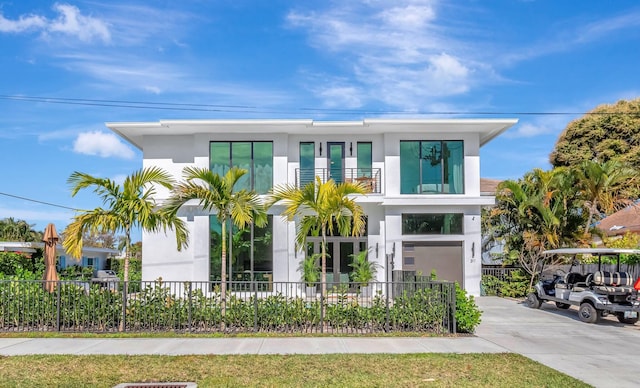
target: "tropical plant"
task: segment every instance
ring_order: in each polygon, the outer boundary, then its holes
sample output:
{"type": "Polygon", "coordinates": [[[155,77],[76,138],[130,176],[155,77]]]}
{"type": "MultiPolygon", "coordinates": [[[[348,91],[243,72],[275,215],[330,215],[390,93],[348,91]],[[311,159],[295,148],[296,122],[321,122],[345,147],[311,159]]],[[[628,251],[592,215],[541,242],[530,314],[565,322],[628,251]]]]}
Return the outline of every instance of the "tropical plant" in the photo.
{"type": "MultiPolygon", "coordinates": [[[[241,229],[252,223],[258,226],[264,226],[267,222],[266,212],[256,192],[243,189],[235,191],[234,186],[248,171],[234,166],[223,176],[204,168],[186,167],[183,171],[184,182],[177,184],[174,188],[171,196],[165,206],[165,210],[171,214],[176,215],[179,209],[188,201],[193,199],[198,200],[205,211],[215,211],[221,226],[221,285],[220,292],[222,300],[226,301],[227,234],[226,230],[228,221],[232,221],[234,225],[241,229]]],[[[222,313],[225,314],[224,303],[222,313]]]]}
{"type": "Polygon", "coordinates": [[[632,203],[634,198],[633,193],[637,192],[637,187],[639,183],[640,173],[628,165],[617,160],[610,160],[602,163],[597,161],[589,160],[581,162],[577,169],[578,188],[584,207],[589,211],[584,232],[587,236],[595,218],[604,215],[608,215],[619,209],[632,203]]]}
{"type": "Polygon", "coordinates": [[[368,191],[363,185],[346,182],[338,184],[332,179],[323,183],[320,178],[316,176],[315,182],[311,182],[300,188],[290,184],[277,186],[272,189],[267,203],[269,207],[281,201],[285,208],[282,212],[290,222],[299,217],[297,228],[296,243],[297,249],[305,247],[308,235],[322,236],[321,253],[321,273],[322,295],[326,295],[326,254],[327,236],[337,232],[343,236],[359,236],[364,233],[365,223],[364,209],[350,196],[359,194],[364,196],[368,191]]]}
{"type": "Polygon", "coordinates": [[[321,257],[321,254],[313,254],[308,256],[307,256],[301,261],[299,269],[302,274],[302,279],[306,284],[306,286],[310,287],[315,286],[320,279],[321,270],[318,262],[321,257]]]}
{"type": "Polygon", "coordinates": [[[369,250],[364,250],[350,256],[353,258],[352,263],[348,265],[353,269],[350,275],[352,281],[358,283],[358,287],[367,287],[372,280],[374,280],[378,268],[378,264],[368,260],[368,256],[369,250]]]}
{"type": "Polygon", "coordinates": [[[505,263],[516,263],[529,274],[531,286],[537,273],[543,250],[575,244],[578,239],[585,216],[579,205],[580,201],[579,193],[576,189],[576,177],[563,167],[549,171],[535,169],[516,181],[510,179],[499,184],[496,195],[497,205],[490,210],[487,218],[483,220],[484,233],[496,243],[504,246],[505,254],[502,258],[505,263]]]}
{"type": "Polygon", "coordinates": [[[69,177],[68,182],[72,187],[72,196],[76,195],[82,189],[93,187],[95,192],[101,199],[106,208],[81,211],[67,227],[64,234],[63,246],[71,256],[80,257],[82,252],[83,242],[86,233],[94,234],[123,232],[125,240],[125,253],[123,275],[125,281],[129,281],[129,259],[131,248],[131,229],[139,227],[145,231],[153,232],[174,230],[177,244],[179,250],[187,246],[188,232],[186,224],[172,213],[168,213],[157,207],[154,197],[156,193],[156,185],[171,189],[174,183],[172,177],[162,169],[154,167],[139,170],[126,177],[122,186],[107,178],[97,178],[85,173],[75,172],[69,177]]]}
{"type": "Polygon", "coordinates": [[[38,242],[42,240],[43,233],[33,229],[34,225],[28,223],[24,220],[17,220],[11,217],[0,220],[0,241],[32,242],[38,242]]]}

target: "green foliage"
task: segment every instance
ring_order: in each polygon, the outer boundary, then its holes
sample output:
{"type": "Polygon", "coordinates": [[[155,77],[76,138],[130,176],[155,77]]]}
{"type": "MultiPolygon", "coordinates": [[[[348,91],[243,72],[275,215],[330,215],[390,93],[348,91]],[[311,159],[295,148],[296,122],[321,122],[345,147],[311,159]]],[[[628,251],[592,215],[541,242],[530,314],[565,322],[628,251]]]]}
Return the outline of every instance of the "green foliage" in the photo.
{"type": "Polygon", "coordinates": [[[366,287],[374,279],[377,272],[378,267],[377,263],[369,261],[368,258],[369,251],[361,251],[357,254],[351,255],[353,259],[352,263],[348,265],[353,268],[350,277],[353,282],[359,283],[358,285],[362,287],[366,287]]]}
{"type": "Polygon", "coordinates": [[[570,167],[575,166],[586,160],[598,160],[603,162],[615,159],[629,163],[636,169],[640,168],[640,145],[637,140],[640,136],[640,98],[631,101],[621,100],[614,104],[606,104],[597,107],[584,116],[569,123],[557,141],[554,149],[550,156],[550,161],[553,166],[565,166],[570,167]]]}
{"type": "Polygon", "coordinates": [[[470,295],[456,283],[456,311],[455,316],[456,318],[457,332],[466,333],[473,333],[481,321],[481,312],[475,302],[474,296],[470,295]]]}
{"type": "Polygon", "coordinates": [[[530,289],[530,277],[522,271],[518,270],[519,271],[512,271],[509,275],[506,281],[502,281],[500,289],[500,295],[506,297],[511,297],[515,298],[524,297],[529,293],[530,289]]]}
{"type": "Polygon", "coordinates": [[[86,281],[90,280],[93,274],[93,269],[90,267],[84,267],[77,265],[72,265],[74,266],[69,266],[61,270],[59,275],[61,280],[86,280],[86,281]]]}
{"type": "Polygon", "coordinates": [[[27,242],[40,242],[42,239],[43,233],[33,229],[34,224],[29,224],[23,220],[17,220],[11,217],[0,220],[0,241],[27,242]]]}
{"type": "Polygon", "coordinates": [[[24,270],[32,272],[36,272],[38,269],[35,262],[28,256],[20,253],[10,252],[0,252],[0,273],[9,276],[16,275],[20,270],[24,270]]]}
{"type": "Polygon", "coordinates": [[[94,177],[85,173],[74,171],[68,179],[73,197],[82,189],[93,188],[94,193],[101,199],[105,207],[80,212],[68,226],[64,233],[63,246],[72,257],[80,257],[82,253],[83,239],[86,234],[94,234],[123,232],[126,251],[123,275],[125,280],[129,280],[128,267],[129,256],[131,241],[131,228],[140,227],[143,231],[156,232],[172,229],[175,233],[178,250],[187,246],[188,231],[185,222],[174,213],[158,209],[154,198],[158,186],[172,190],[174,181],[171,175],[162,169],[155,167],[141,169],[126,177],[124,183],[120,185],[110,179],[94,177]]]}
{"type": "MultiPolygon", "coordinates": [[[[387,307],[386,298],[379,293],[366,302],[349,293],[346,286],[334,288],[325,302],[324,319],[320,299],[309,300],[297,297],[287,297],[279,293],[257,298],[253,294],[230,295],[224,304],[218,287],[211,291],[204,289],[209,283],[168,283],[158,280],[138,287],[139,293],[127,294],[125,316],[127,329],[135,331],[170,330],[245,332],[254,330],[276,332],[317,332],[321,325],[342,332],[381,332],[386,330],[388,317],[389,329],[397,331],[419,331],[439,333],[446,332],[447,312],[445,301],[449,298],[447,291],[439,286],[407,290],[387,307]],[[226,309],[223,316],[223,304],[226,309]]],[[[54,293],[46,292],[40,280],[20,281],[15,276],[10,279],[0,276],[0,329],[7,330],[30,328],[45,331],[56,330],[59,304],[61,328],[70,331],[118,331],[123,317],[123,292],[119,289],[112,289],[75,281],[62,281],[54,293]]],[[[475,321],[465,318],[458,330],[471,330],[475,321]]],[[[459,302],[462,309],[469,309],[472,304],[459,302]]],[[[465,311],[461,319],[471,314],[465,311]]]]}
{"type": "Polygon", "coordinates": [[[319,282],[320,278],[320,267],[318,263],[321,256],[320,254],[314,254],[305,257],[301,262],[299,268],[302,274],[302,281],[306,283],[306,285],[310,287],[319,282]]]}

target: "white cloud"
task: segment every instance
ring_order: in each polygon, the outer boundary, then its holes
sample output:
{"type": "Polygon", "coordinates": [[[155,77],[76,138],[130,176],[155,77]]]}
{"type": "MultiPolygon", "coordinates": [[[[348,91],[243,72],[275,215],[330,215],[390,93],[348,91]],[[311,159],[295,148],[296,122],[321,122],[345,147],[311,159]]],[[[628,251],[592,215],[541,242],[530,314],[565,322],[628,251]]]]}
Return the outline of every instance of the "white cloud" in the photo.
{"type": "MultiPolygon", "coordinates": [[[[382,101],[387,104],[405,109],[413,109],[431,104],[438,97],[460,95],[468,92],[474,84],[495,79],[495,73],[489,63],[483,63],[473,56],[468,44],[460,38],[449,38],[462,35],[447,26],[446,16],[439,15],[439,1],[399,0],[401,1],[387,1],[338,2],[335,7],[324,11],[290,12],[287,19],[291,26],[308,30],[311,44],[320,51],[338,54],[342,63],[351,63],[352,75],[344,76],[352,81],[341,88],[360,91],[360,100],[368,99],[382,101]]],[[[324,100],[335,97],[332,93],[319,93],[319,97],[324,100]]],[[[475,50],[481,51],[482,41],[473,45],[475,50]]],[[[325,101],[325,105],[336,104],[325,101]]]]}
{"type": "Polygon", "coordinates": [[[80,133],[74,142],[73,148],[74,152],[82,154],[94,155],[106,158],[111,157],[116,157],[126,159],[133,159],[135,155],[133,151],[119,139],[115,134],[98,131],[80,133]]]}
{"type": "Polygon", "coordinates": [[[111,38],[109,30],[105,22],[93,17],[82,15],[79,9],[74,6],[66,4],[60,4],[56,3],[53,7],[59,14],[58,18],[50,22],[47,28],[47,32],[67,34],[65,35],[75,36],[83,42],[91,42],[96,38],[105,42],[109,42],[111,38]]]}
{"type": "Polygon", "coordinates": [[[339,107],[345,109],[353,109],[362,107],[363,103],[360,96],[361,92],[354,87],[348,86],[335,86],[322,89],[317,93],[326,101],[325,106],[333,108],[339,107]]]}
{"type": "Polygon", "coordinates": [[[18,20],[11,20],[7,19],[0,13],[0,32],[13,33],[17,33],[29,30],[38,29],[44,28],[47,24],[46,19],[40,16],[34,15],[24,15],[20,16],[18,20]]]}
{"type": "Polygon", "coordinates": [[[54,19],[49,19],[43,16],[37,15],[22,15],[16,20],[10,20],[0,14],[0,32],[18,33],[33,30],[41,32],[43,36],[60,35],[65,35],[74,37],[85,43],[89,43],[98,40],[108,43],[111,39],[111,35],[107,23],[95,17],[83,15],[78,7],[69,4],[55,3],[52,9],[59,15],[54,19]]]}

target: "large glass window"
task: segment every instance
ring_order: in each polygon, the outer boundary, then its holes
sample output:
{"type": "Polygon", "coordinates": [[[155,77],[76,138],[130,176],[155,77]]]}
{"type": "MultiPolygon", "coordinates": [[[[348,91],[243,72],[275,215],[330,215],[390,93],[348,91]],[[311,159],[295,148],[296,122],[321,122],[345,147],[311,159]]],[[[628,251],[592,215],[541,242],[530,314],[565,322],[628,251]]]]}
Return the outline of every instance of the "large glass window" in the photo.
{"type": "Polygon", "coordinates": [[[425,234],[463,234],[463,214],[459,213],[430,213],[426,214],[402,214],[402,234],[408,235],[425,234]]]}
{"type": "Polygon", "coordinates": [[[402,194],[459,194],[464,193],[464,158],[463,141],[400,141],[400,149],[401,185],[400,189],[402,194]]]}
{"type": "Polygon", "coordinates": [[[357,142],[357,177],[372,177],[372,142],[357,142]]]}
{"type": "MultiPolygon", "coordinates": [[[[227,245],[228,275],[230,280],[250,280],[252,260],[255,280],[262,281],[272,280],[273,267],[272,222],[272,216],[269,214],[267,225],[260,227],[249,225],[245,228],[240,230],[234,226],[230,234],[227,226],[227,244],[231,238],[231,249],[227,245]]],[[[222,246],[221,225],[216,215],[210,215],[210,279],[218,282],[221,278],[221,250],[222,246]]]]}
{"type": "Polygon", "coordinates": [[[303,187],[307,184],[314,181],[315,177],[315,143],[311,142],[301,142],[300,145],[300,187],[303,187]]]}
{"type": "Polygon", "coordinates": [[[240,142],[216,141],[210,143],[210,169],[215,173],[223,175],[233,166],[244,169],[248,171],[236,184],[236,189],[243,189],[254,190],[260,194],[266,194],[271,188],[273,184],[273,146],[272,142],[240,142]]]}

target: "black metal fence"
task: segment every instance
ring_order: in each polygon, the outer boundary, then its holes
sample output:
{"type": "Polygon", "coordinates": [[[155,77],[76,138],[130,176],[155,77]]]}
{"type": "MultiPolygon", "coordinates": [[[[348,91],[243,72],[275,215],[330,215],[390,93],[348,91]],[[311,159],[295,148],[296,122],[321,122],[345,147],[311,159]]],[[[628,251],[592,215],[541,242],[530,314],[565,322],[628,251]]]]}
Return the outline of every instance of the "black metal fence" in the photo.
{"type": "Polygon", "coordinates": [[[456,333],[455,310],[455,283],[437,281],[373,283],[364,288],[357,284],[329,286],[325,295],[320,284],[310,287],[298,282],[234,282],[230,284],[225,299],[221,297],[220,282],[166,282],[161,280],[150,282],[122,282],[93,284],[75,281],[58,281],[52,293],[45,291],[45,281],[11,280],[0,280],[0,331],[25,332],[29,331],[90,332],[140,332],[169,331],[199,333],[212,332],[237,333],[246,332],[319,333],[377,333],[398,331],[413,332],[456,333]]]}

